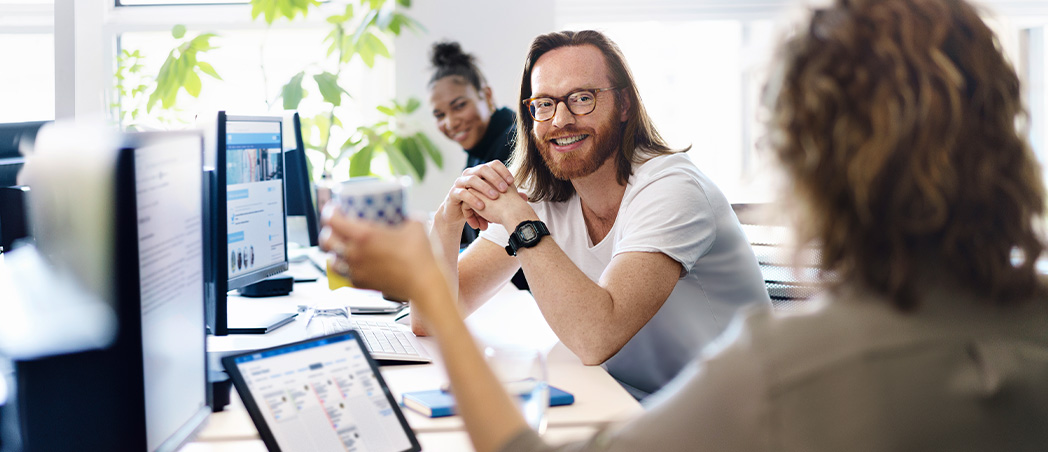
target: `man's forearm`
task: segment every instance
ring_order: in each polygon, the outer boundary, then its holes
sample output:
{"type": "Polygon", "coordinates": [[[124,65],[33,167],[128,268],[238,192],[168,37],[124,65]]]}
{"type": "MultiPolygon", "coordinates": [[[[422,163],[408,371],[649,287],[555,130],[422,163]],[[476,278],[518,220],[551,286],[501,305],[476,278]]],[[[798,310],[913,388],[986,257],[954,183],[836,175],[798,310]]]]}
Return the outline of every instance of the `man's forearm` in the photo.
{"type": "Polygon", "coordinates": [[[564,344],[571,350],[587,365],[600,364],[615,353],[625,342],[618,338],[614,309],[614,302],[609,292],[588,278],[563,252],[551,237],[546,237],[538,246],[518,251],[518,258],[528,279],[530,288],[539,307],[550,326],[564,344]]]}
{"type": "Polygon", "coordinates": [[[486,452],[498,450],[519,432],[528,427],[523,417],[515,408],[511,399],[488,366],[463,321],[460,313],[453,309],[448,309],[453,303],[446,298],[452,294],[439,284],[439,276],[430,275],[419,275],[421,286],[416,291],[418,297],[428,297],[420,307],[430,319],[452,388],[460,414],[476,450],[486,452]]]}
{"type": "Polygon", "coordinates": [[[567,256],[555,241],[545,237],[536,247],[518,251],[518,258],[527,276],[532,293],[548,323],[563,343],[587,365],[600,364],[616,354],[656,313],[671,293],[679,276],[680,264],[661,253],[630,253],[614,258],[604,271],[599,282],[594,282],[567,256]]]}
{"type": "MultiPolygon", "coordinates": [[[[447,286],[452,294],[458,294],[458,270],[457,266],[459,246],[461,239],[462,224],[452,225],[445,222],[443,212],[446,205],[442,204],[437,210],[429,235],[430,242],[437,248],[435,253],[439,263],[443,266],[442,273],[445,277],[447,286]]],[[[411,327],[414,334],[421,336],[428,335],[423,315],[417,314],[411,316],[411,327]]]]}

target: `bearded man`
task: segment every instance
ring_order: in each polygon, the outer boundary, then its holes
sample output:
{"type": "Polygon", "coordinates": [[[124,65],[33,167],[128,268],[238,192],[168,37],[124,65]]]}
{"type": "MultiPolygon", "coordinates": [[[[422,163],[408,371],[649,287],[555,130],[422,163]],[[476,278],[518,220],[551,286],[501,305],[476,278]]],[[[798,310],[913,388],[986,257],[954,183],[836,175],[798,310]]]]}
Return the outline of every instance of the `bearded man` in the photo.
{"type": "MultiPolygon", "coordinates": [[[[437,211],[430,237],[443,248],[452,284],[458,283],[458,304],[466,316],[484,303],[522,267],[540,311],[559,339],[587,365],[601,365],[639,400],[662,387],[724,329],[740,306],[757,303],[771,304],[755,257],[725,196],[682,152],[669,148],[655,129],[644,108],[631,73],[618,46],[598,31],[548,33],[533,40],[524,71],[517,119],[519,132],[510,170],[498,161],[465,170],[437,211]],[[483,230],[481,238],[459,255],[459,235],[464,223],[483,230]]],[[[411,319],[416,334],[425,334],[424,319],[411,319]]]]}

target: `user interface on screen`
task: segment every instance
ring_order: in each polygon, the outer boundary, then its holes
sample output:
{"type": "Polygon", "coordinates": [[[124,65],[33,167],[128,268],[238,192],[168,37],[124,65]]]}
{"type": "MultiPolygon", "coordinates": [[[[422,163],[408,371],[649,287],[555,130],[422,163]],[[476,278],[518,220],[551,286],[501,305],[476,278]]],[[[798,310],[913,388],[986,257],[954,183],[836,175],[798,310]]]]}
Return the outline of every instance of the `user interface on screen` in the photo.
{"type": "Polygon", "coordinates": [[[307,451],[362,450],[379,452],[412,450],[413,446],[397,409],[365,356],[352,332],[242,356],[235,358],[236,367],[249,392],[253,411],[257,409],[282,451],[307,451]]]}
{"type": "Polygon", "coordinates": [[[226,125],[227,235],[227,261],[229,281],[282,263],[286,260],[283,180],[284,176],[282,148],[281,125],[280,121],[241,121],[229,120],[226,125]]]}

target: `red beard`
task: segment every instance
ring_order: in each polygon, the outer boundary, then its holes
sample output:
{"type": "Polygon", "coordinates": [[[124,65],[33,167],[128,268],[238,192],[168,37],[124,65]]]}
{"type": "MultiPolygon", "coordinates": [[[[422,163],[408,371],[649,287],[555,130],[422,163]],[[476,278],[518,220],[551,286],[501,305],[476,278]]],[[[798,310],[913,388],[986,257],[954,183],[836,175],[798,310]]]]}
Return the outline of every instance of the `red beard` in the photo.
{"type": "Polygon", "coordinates": [[[599,131],[595,131],[591,128],[578,128],[573,124],[558,130],[549,132],[536,143],[546,165],[554,177],[561,180],[569,180],[590,175],[602,166],[620,148],[622,137],[622,129],[612,120],[602,122],[599,131]],[[592,141],[588,150],[583,148],[567,153],[559,153],[552,150],[550,140],[554,133],[558,136],[584,134],[589,136],[585,139],[592,141]]]}

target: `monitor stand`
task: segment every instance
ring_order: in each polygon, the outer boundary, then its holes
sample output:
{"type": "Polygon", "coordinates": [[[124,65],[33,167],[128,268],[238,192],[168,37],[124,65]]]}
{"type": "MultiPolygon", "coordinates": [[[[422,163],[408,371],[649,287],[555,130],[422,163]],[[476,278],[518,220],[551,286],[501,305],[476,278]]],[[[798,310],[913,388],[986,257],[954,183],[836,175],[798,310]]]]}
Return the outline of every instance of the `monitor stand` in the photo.
{"type": "Polygon", "coordinates": [[[277,304],[264,302],[260,299],[253,299],[234,296],[227,296],[226,306],[227,310],[226,317],[227,334],[263,334],[271,332],[294,321],[298,314],[295,308],[288,309],[284,304],[287,300],[277,304]]]}
{"type": "Polygon", "coordinates": [[[272,331],[293,321],[298,314],[296,313],[277,313],[253,312],[251,313],[239,313],[235,316],[231,315],[227,320],[227,326],[228,334],[264,334],[272,331]]]}

